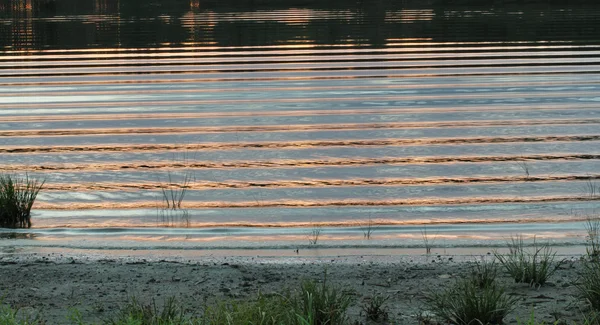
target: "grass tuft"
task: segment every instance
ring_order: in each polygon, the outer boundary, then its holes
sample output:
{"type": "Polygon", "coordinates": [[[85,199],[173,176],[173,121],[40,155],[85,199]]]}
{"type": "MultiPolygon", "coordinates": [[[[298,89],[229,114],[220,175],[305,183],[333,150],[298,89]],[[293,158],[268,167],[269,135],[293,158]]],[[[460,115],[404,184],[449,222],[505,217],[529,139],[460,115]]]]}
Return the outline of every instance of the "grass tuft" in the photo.
{"type": "Polygon", "coordinates": [[[581,297],[588,302],[592,309],[600,313],[600,261],[596,260],[591,260],[583,263],[582,273],[577,285],[577,288],[581,297]]]}
{"type": "Polygon", "coordinates": [[[322,325],[342,325],[348,323],[346,312],[349,306],[352,301],[352,297],[347,293],[336,287],[328,285],[326,274],[323,281],[320,285],[314,281],[304,281],[301,285],[299,294],[292,298],[292,301],[299,324],[322,325]]]}
{"type": "Polygon", "coordinates": [[[37,196],[44,184],[44,181],[39,181],[28,176],[22,177],[15,175],[0,175],[0,227],[7,228],[30,228],[32,224],[31,221],[31,210],[37,196]]]}
{"type": "Polygon", "coordinates": [[[18,309],[14,309],[9,306],[4,304],[0,300],[0,325],[41,325],[44,323],[36,318],[31,318],[25,315],[20,315],[18,309]]]}
{"type": "Polygon", "coordinates": [[[389,299],[389,296],[376,295],[370,299],[368,303],[363,306],[362,309],[365,313],[367,320],[374,321],[386,320],[388,317],[388,313],[384,306],[385,302],[389,299]]]}
{"type": "Polygon", "coordinates": [[[516,282],[528,283],[532,286],[540,286],[545,284],[547,280],[560,266],[562,262],[555,262],[556,251],[555,253],[548,244],[538,245],[534,238],[533,248],[530,251],[525,249],[522,235],[510,238],[512,239],[508,244],[509,252],[505,256],[496,252],[494,254],[506,270],[516,282]]]}
{"type": "Polygon", "coordinates": [[[595,260],[599,259],[600,251],[600,217],[596,216],[587,216],[586,220],[585,227],[587,233],[586,242],[586,251],[588,258],[595,260]]]}
{"type": "Polygon", "coordinates": [[[496,284],[481,288],[469,279],[458,280],[455,285],[439,293],[432,293],[426,298],[432,312],[448,323],[462,325],[485,324],[502,324],[504,317],[513,309],[518,298],[509,296],[504,292],[504,288],[496,284]]]}
{"type": "Polygon", "coordinates": [[[485,288],[494,285],[498,274],[498,267],[496,263],[496,258],[491,261],[484,260],[476,262],[472,270],[471,275],[471,280],[477,287],[481,288],[485,288]]]}

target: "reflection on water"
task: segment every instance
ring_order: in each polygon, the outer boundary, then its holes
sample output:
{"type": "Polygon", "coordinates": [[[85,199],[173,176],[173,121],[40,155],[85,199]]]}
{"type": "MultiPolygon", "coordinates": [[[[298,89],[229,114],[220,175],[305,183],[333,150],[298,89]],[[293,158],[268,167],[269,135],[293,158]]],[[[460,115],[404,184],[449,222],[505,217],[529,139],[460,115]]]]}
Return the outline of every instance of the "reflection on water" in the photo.
{"type": "Polygon", "coordinates": [[[469,7],[434,1],[269,1],[256,5],[231,1],[163,0],[142,3],[134,0],[11,0],[0,3],[0,172],[26,172],[47,181],[35,207],[33,232],[2,232],[2,246],[33,238],[41,245],[95,248],[114,240],[111,247],[296,247],[306,242],[312,227],[324,227],[321,245],[352,247],[373,245],[383,247],[419,245],[420,227],[433,226],[445,245],[483,245],[518,230],[569,244],[583,239],[582,216],[596,210],[600,160],[600,100],[597,94],[600,87],[600,6],[591,3],[574,6],[541,4],[469,7]],[[181,210],[189,213],[189,229],[161,228],[161,191],[187,191],[181,210]],[[378,227],[373,241],[364,240],[361,228],[368,221],[378,227]],[[184,174],[188,182],[177,181],[184,174]]]}

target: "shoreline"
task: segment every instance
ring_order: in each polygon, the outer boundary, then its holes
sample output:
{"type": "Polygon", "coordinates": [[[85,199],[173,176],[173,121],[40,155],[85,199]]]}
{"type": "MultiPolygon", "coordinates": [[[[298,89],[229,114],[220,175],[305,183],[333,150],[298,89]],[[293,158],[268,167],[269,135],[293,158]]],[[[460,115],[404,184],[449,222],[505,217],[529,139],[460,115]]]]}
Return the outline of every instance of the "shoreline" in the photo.
{"type": "MultiPolygon", "coordinates": [[[[480,256],[423,254],[419,255],[368,255],[305,257],[198,256],[194,259],[171,255],[142,257],[130,255],[126,256],[75,255],[55,252],[47,253],[0,255],[0,271],[5,277],[0,289],[5,295],[4,302],[30,315],[38,315],[49,324],[74,324],[68,318],[76,309],[87,323],[96,323],[108,319],[133,296],[144,304],[155,300],[159,306],[167,298],[174,297],[187,312],[198,313],[204,305],[221,301],[254,299],[259,292],[264,294],[279,293],[286,289],[295,290],[304,279],[321,281],[326,270],[330,284],[353,291],[353,303],[349,310],[350,319],[365,322],[365,317],[360,315],[362,306],[376,295],[390,296],[385,306],[392,320],[399,324],[418,324],[417,315],[428,315],[433,312],[427,309],[423,299],[426,293],[438,291],[470,273],[476,260],[493,258],[488,255],[480,256]]],[[[505,318],[506,324],[517,324],[517,319],[528,320],[534,310],[537,321],[555,322],[554,315],[558,310],[560,318],[570,322],[582,320],[584,302],[577,298],[575,286],[581,266],[578,256],[562,257],[568,261],[550,278],[550,282],[540,288],[532,288],[526,284],[516,283],[502,273],[498,280],[507,287],[507,293],[521,297],[516,310],[505,318]]]]}

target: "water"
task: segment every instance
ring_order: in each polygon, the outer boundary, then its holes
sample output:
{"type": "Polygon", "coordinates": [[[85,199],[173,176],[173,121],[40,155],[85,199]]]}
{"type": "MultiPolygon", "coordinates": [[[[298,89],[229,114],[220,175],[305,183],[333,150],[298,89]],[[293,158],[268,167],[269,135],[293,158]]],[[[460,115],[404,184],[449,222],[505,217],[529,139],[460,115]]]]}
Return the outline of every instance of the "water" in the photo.
{"type": "Polygon", "coordinates": [[[227,2],[103,0],[13,0],[0,5],[0,171],[24,173],[47,181],[35,205],[32,230],[2,230],[1,247],[44,247],[96,249],[253,249],[310,247],[333,248],[408,248],[421,246],[424,228],[440,247],[487,247],[500,245],[513,233],[548,239],[559,245],[575,245],[584,242],[583,220],[597,209],[600,159],[600,27],[600,6],[480,6],[476,8],[419,1],[399,3],[270,3],[235,5],[227,2]],[[165,209],[164,195],[177,203],[182,192],[181,208],[165,209]],[[319,232],[317,246],[308,243],[319,232]]]}

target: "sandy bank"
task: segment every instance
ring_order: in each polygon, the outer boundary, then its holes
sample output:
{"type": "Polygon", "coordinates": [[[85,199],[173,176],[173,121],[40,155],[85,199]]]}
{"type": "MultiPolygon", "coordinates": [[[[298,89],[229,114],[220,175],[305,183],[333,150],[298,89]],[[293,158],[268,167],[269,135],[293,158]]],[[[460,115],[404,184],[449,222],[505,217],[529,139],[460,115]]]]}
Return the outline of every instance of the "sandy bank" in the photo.
{"type": "MultiPolygon", "coordinates": [[[[175,297],[191,312],[200,310],[205,301],[211,302],[217,299],[241,299],[255,297],[257,293],[281,292],[282,288],[294,288],[304,279],[321,280],[326,269],[331,283],[355,291],[355,301],[350,310],[351,318],[365,322],[365,317],[360,315],[362,306],[375,294],[391,296],[386,305],[391,318],[399,324],[417,324],[416,314],[428,311],[422,299],[425,293],[451,284],[454,280],[469,274],[474,260],[482,257],[465,257],[445,255],[394,256],[306,257],[207,257],[197,260],[131,257],[99,258],[51,254],[0,255],[1,292],[5,295],[5,302],[28,312],[40,314],[47,324],[70,324],[68,317],[74,308],[80,311],[85,321],[98,322],[109,317],[133,295],[146,302],[156,299],[159,303],[171,296],[175,297]]],[[[568,320],[580,320],[584,304],[576,295],[575,286],[581,266],[577,258],[569,258],[544,287],[538,289],[516,283],[504,275],[499,280],[507,285],[508,293],[521,297],[518,307],[506,320],[515,325],[517,317],[527,319],[534,308],[538,320],[555,321],[555,316],[568,320]]]]}

